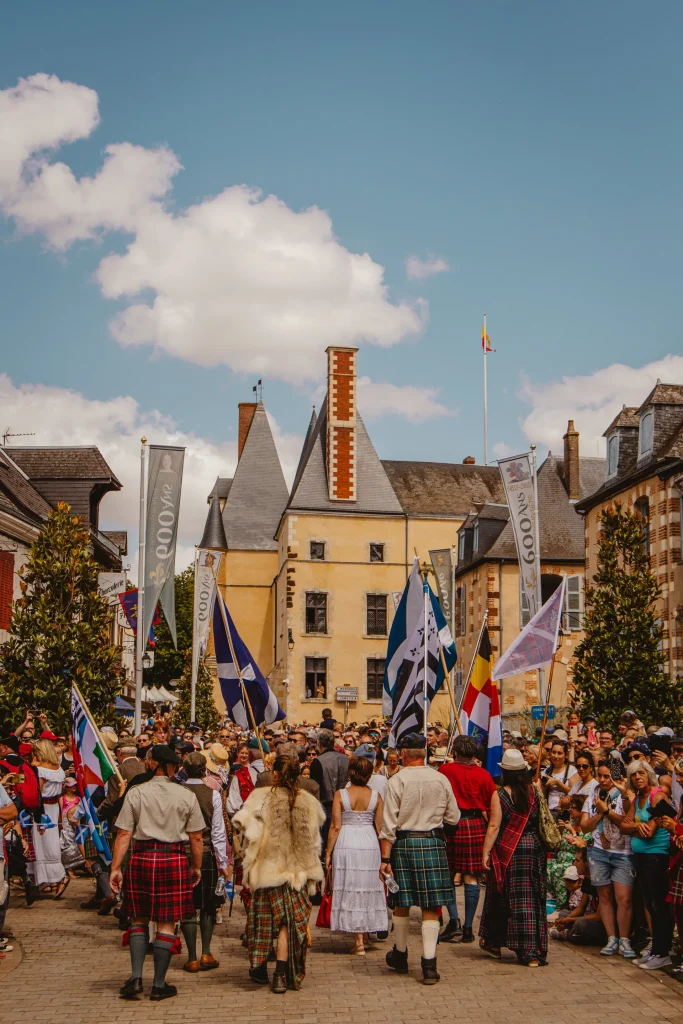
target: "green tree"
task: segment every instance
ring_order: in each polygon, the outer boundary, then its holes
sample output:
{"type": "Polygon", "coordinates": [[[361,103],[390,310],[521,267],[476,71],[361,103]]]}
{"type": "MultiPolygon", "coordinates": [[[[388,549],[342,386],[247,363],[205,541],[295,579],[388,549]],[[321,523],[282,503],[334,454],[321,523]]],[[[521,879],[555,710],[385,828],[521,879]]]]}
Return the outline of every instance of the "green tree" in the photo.
{"type": "Polygon", "coordinates": [[[111,643],[111,610],[97,587],[99,567],[90,553],[88,532],[79,518],[72,516],[69,505],[61,503],[49,515],[43,530],[32,546],[28,560],[20,573],[21,598],[14,605],[10,638],[0,648],[0,713],[5,729],[20,724],[27,709],[38,709],[46,713],[51,728],[62,733],[70,729],[70,689],[72,680],[78,685],[95,718],[100,722],[112,720],[114,702],[120,687],[120,653],[111,643]]]}
{"type": "MultiPolygon", "coordinates": [[[[220,722],[220,716],[214,700],[213,679],[206,665],[206,660],[202,658],[199,664],[196,690],[195,719],[199,726],[204,730],[214,728],[220,722]]],[[[179,699],[174,712],[174,719],[187,725],[191,720],[191,679],[192,653],[191,649],[186,652],[183,673],[176,692],[179,699]]]]}
{"type": "Polygon", "coordinates": [[[593,584],[586,587],[585,637],[576,649],[575,686],[574,703],[586,714],[593,713],[599,722],[615,729],[623,710],[632,709],[647,724],[665,724],[676,728],[681,720],[680,687],[665,673],[661,645],[663,631],[655,610],[660,588],[650,568],[649,557],[644,541],[647,525],[638,513],[624,510],[619,503],[601,513],[601,528],[598,553],[598,565],[593,584]]]}
{"type": "Polygon", "coordinates": [[[194,566],[192,565],[175,577],[175,599],[177,650],[174,646],[169,627],[161,610],[160,615],[160,622],[155,628],[154,666],[144,671],[144,682],[146,686],[158,686],[167,685],[169,681],[179,679],[184,671],[186,652],[192,648],[194,603],[194,566]]]}

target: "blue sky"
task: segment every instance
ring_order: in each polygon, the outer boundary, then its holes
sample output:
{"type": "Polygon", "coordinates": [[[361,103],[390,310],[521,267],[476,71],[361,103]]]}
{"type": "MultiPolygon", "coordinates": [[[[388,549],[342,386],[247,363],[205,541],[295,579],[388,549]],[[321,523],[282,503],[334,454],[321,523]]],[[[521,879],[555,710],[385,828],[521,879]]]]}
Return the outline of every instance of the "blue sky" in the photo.
{"type": "MultiPolygon", "coordinates": [[[[538,2],[346,2],[159,3],[111,5],[37,3],[15,9],[12,28],[0,38],[0,90],[12,89],[20,78],[43,72],[96,91],[100,123],[72,144],[58,147],[48,159],[66,162],[76,177],[98,173],[107,144],[127,142],[150,149],[166,145],[183,165],[164,196],[165,207],[175,215],[232,185],[258,187],[296,212],[315,205],[328,212],[340,246],[382,265],[390,303],[428,303],[428,324],[392,345],[361,344],[360,372],[376,383],[427,388],[423,423],[389,411],[368,424],[380,455],[390,458],[482,459],[480,322],[486,310],[495,354],[489,358],[490,443],[520,449],[531,441],[554,446],[572,414],[591,454],[615,407],[644,398],[654,374],[683,380],[680,337],[683,151],[681,121],[683,6],[664,0],[653,6],[627,1],[563,5],[538,2]],[[405,260],[442,258],[450,269],[418,281],[407,278],[405,260]],[[633,369],[603,373],[617,363],[633,369]]],[[[137,298],[105,298],[94,275],[104,256],[124,252],[132,237],[124,230],[97,229],[97,241],[79,238],[55,252],[54,240],[35,218],[28,233],[5,205],[0,264],[3,293],[2,366],[14,389],[34,384],[76,390],[88,401],[133,397],[139,417],[157,409],[181,430],[227,452],[236,435],[236,402],[250,398],[256,373],[196,363],[192,344],[177,357],[146,344],[123,346],[111,338],[109,322],[137,298]]],[[[324,364],[322,348],[308,378],[282,380],[287,351],[274,346],[263,397],[291,445],[304,429],[324,364]]],[[[36,425],[36,408],[12,391],[5,427],[59,432],[48,411],[36,425]]]]}

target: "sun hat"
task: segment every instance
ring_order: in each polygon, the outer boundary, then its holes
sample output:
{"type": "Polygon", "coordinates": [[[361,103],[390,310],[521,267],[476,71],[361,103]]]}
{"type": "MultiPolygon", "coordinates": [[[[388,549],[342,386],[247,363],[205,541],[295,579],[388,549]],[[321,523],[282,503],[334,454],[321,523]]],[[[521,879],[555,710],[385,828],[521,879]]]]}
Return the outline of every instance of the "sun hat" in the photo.
{"type": "Polygon", "coordinates": [[[227,764],[229,757],[229,753],[225,747],[220,743],[216,742],[209,745],[206,752],[214,763],[221,765],[227,764]]]}
{"type": "Polygon", "coordinates": [[[118,743],[118,736],[115,731],[105,728],[99,731],[103,741],[108,750],[113,751],[118,743]]]}
{"type": "Polygon", "coordinates": [[[577,869],[575,865],[570,865],[565,871],[563,875],[563,879],[570,881],[578,881],[580,876],[577,869]]]}
{"type": "Polygon", "coordinates": [[[73,778],[66,778],[64,781],[64,785],[69,787],[73,787],[77,786],[77,780],[73,778]]]}
{"type": "Polygon", "coordinates": [[[527,769],[528,766],[521,752],[515,748],[509,748],[504,752],[502,760],[499,764],[501,768],[508,770],[516,770],[527,769]]]}

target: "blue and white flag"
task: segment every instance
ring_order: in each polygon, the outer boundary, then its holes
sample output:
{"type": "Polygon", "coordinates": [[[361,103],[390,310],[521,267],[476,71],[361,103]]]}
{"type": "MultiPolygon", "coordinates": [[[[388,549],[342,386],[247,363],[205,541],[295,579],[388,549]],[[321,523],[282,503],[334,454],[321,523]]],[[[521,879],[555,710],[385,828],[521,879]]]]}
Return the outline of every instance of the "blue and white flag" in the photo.
{"type": "Polygon", "coordinates": [[[405,655],[397,676],[393,694],[392,723],[388,746],[396,748],[403,734],[410,732],[422,732],[424,728],[425,712],[424,672],[425,668],[425,646],[427,666],[427,714],[432,700],[443,684],[445,676],[440,653],[442,648],[447,670],[451,670],[456,660],[455,645],[441,608],[426,581],[423,585],[421,612],[410,640],[405,646],[405,655]],[[425,604],[427,613],[427,621],[425,625],[425,604]]]}
{"type": "Polygon", "coordinates": [[[423,612],[423,586],[418,559],[415,557],[410,575],[396,609],[389,636],[385,666],[382,713],[386,718],[391,717],[393,708],[393,695],[398,673],[403,663],[408,643],[423,612]]]}
{"type": "Polygon", "coordinates": [[[275,695],[236,629],[221,595],[217,592],[214,604],[213,619],[214,643],[218,677],[229,718],[245,730],[253,728],[233,658],[221,611],[222,604],[236,658],[241,672],[243,682],[254,717],[256,726],[273,723],[286,717],[275,695]]]}

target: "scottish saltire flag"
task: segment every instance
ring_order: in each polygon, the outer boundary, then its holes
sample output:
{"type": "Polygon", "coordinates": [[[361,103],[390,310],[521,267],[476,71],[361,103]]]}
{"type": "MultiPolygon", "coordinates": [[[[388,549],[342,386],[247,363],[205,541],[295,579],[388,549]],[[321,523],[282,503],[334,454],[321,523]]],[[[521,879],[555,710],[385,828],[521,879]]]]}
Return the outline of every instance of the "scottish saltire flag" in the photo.
{"type": "Polygon", "coordinates": [[[488,748],[484,766],[494,777],[501,774],[499,765],[503,755],[500,698],[498,686],[492,679],[492,653],[488,629],[484,625],[461,709],[460,722],[463,734],[471,736],[478,743],[488,748]]]}
{"type": "Polygon", "coordinates": [[[229,718],[243,729],[251,729],[252,725],[233,658],[221,612],[221,603],[223,608],[234,650],[256,725],[268,724],[284,719],[286,715],[251,654],[239,635],[221,595],[217,594],[214,604],[213,619],[214,643],[218,677],[229,718]]]}
{"type": "Polygon", "coordinates": [[[423,612],[423,586],[418,559],[415,557],[409,577],[396,610],[389,635],[385,667],[382,715],[388,718],[393,714],[393,695],[398,673],[402,666],[407,645],[423,612]]]}
{"type": "Polygon", "coordinates": [[[455,645],[438,602],[428,585],[424,583],[422,589],[421,611],[414,630],[406,646],[403,660],[398,672],[393,692],[392,725],[388,746],[396,747],[401,737],[408,732],[422,732],[424,728],[424,690],[425,644],[427,649],[427,708],[444,682],[444,671],[439,648],[443,649],[447,670],[451,670],[456,661],[455,645]],[[425,595],[427,610],[427,620],[425,625],[425,595]]]}
{"type": "Polygon", "coordinates": [[[106,783],[116,772],[100,740],[98,733],[87,712],[87,706],[75,687],[72,687],[71,698],[72,731],[73,739],[73,757],[79,794],[82,800],[89,831],[98,853],[107,865],[111,862],[111,853],[105,837],[105,826],[100,824],[96,809],[93,801],[97,792],[99,803],[105,794],[106,783]]]}
{"type": "Polygon", "coordinates": [[[508,676],[543,667],[551,662],[556,651],[559,628],[564,604],[566,577],[563,576],[561,584],[528,623],[494,666],[492,678],[496,680],[508,676]]]}

